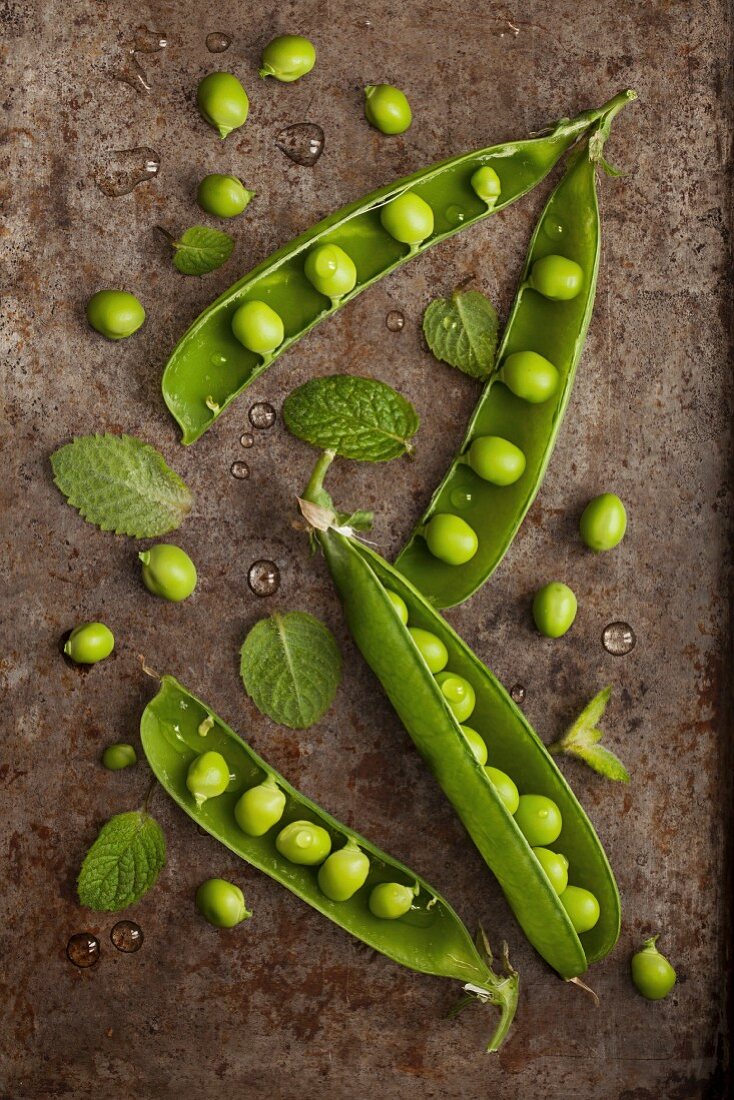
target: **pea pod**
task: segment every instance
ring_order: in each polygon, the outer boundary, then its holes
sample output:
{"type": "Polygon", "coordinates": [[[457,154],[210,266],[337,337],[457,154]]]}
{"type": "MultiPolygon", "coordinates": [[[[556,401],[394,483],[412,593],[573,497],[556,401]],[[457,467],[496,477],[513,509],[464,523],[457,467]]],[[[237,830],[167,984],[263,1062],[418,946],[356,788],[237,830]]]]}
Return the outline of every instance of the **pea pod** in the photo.
{"type": "Polygon", "coordinates": [[[337,211],[273,253],[220,296],[195,321],[176,346],[163,372],[162,389],[165,402],[182,429],[182,441],[192,444],[242,391],[301,336],[368,286],[426,248],[506,207],[536,186],[554,166],[568,147],[615,104],[626,101],[627,93],[621,93],[602,108],[582,113],[572,120],[563,120],[543,136],[481,149],[446,160],[379,189],[337,211]],[[357,279],[353,289],[332,300],[313,286],[304,271],[307,252],[315,244],[335,244],[348,254],[356,267],[357,279]],[[235,311],[247,301],[263,302],[280,316],[285,336],[277,346],[261,354],[249,350],[234,336],[231,323],[235,311]],[[381,209],[409,190],[430,206],[433,213],[433,231],[418,243],[406,244],[395,239],[381,223],[381,209]],[[472,186],[472,176],[482,167],[492,167],[499,181],[499,195],[488,193],[478,180],[472,186]]]}
{"type": "Polygon", "coordinates": [[[337,924],[390,959],[416,971],[460,980],[468,994],[500,1006],[502,1016],[487,1050],[497,1050],[511,1025],[517,1003],[519,978],[506,961],[506,975],[498,976],[491,968],[491,955],[482,953],[449,903],[421,877],[331,816],[289,784],[203,703],[172,677],[163,676],[158,694],[146,707],[141,718],[141,741],[150,766],[167,793],[204,829],[247,862],[260,869],[337,924]],[[296,864],[281,856],[275,841],[283,827],[294,822],[307,823],[327,830],[334,850],[353,843],[370,859],[367,881],[346,901],[333,901],[320,890],[316,867],[296,864]],[[234,809],[243,792],[264,783],[277,786],[286,798],[278,823],[261,835],[250,835],[238,826],[234,809]],[[199,805],[186,787],[189,767],[204,749],[200,729],[205,727],[205,750],[221,754],[229,764],[231,779],[226,792],[199,805]],[[368,905],[372,889],[380,883],[397,883],[415,892],[411,909],[396,920],[375,916],[368,905]]]}
{"type": "Polygon", "coordinates": [[[540,487],[567,407],[593,308],[601,246],[600,221],[596,185],[596,171],[612,118],[635,94],[628,91],[625,101],[615,103],[570,157],[567,170],[549,198],[534,231],[516,295],[497,355],[497,368],[484,387],[460,450],[433,496],[423,518],[395,562],[397,568],[438,607],[451,607],[464,601],[483,584],[502,560],[540,487]],[[423,533],[432,517],[448,513],[459,515],[475,531],[479,546],[469,560],[457,565],[440,560],[431,551],[423,533]],[[494,483],[476,472],[477,463],[470,454],[472,444],[481,439],[505,441],[524,455],[524,469],[509,483],[494,483]],[[532,273],[537,262],[557,254],[578,264],[583,274],[581,290],[568,300],[551,299],[532,287],[532,273]],[[549,387],[519,397],[517,381],[502,370],[519,362],[509,357],[529,350],[555,366],[549,387]]]}

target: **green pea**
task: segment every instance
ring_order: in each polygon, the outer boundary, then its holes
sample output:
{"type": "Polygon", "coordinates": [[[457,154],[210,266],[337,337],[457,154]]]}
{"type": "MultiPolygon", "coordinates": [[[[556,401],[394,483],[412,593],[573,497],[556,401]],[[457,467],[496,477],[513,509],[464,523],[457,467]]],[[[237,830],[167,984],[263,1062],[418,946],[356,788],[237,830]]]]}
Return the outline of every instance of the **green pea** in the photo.
{"type": "Polygon", "coordinates": [[[537,260],[533,264],[528,282],[532,288],[548,299],[562,301],[574,299],[580,292],[583,284],[583,272],[578,263],[559,255],[548,255],[537,260]]]}
{"type": "Polygon", "coordinates": [[[276,349],[284,340],[284,326],[281,318],[270,306],[261,301],[252,300],[246,302],[235,311],[231,323],[233,333],[243,346],[256,353],[265,356],[276,349]]]}
{"type": "Polygon", "coordinates": [[[484,436],[474,439],[468,453],[468,462],[474,472],[482,479],[499,486],[507,486],[516,482],[525,471],[526,459],[522,450],[506,439],[496,436],[484,436]]]}
{"type": "Polygon", "coordinates": [[[307,256],[304,269],[307,278],[318,291],[334,301],[342,297],[353,289],[357,280],[357,273],[355,265],[350,256],[341,248],[334,244],[323,244],[312,249],[307,256]]]}
{"type": "Polygon", "coordinates": [[[556,841],[562,831],[562,819],[560,811],[555,802],[545,796],[534,794],[528,794],[520,796],[515,819],[521,831],[532,848],[538,846],[544,847],[556,841]]]}
{"type": "Polygon", "coordinates": [[[461,725],[461,729],[477,762],[484,767],[488,758],[488,753],[486,743],[479,733],[469,726],[461,725]]]}
{"type": "Polygon", "coordinates": [[[675,985],[677,978],[676,971],[667,959],[656,949],[656,941],[660,936],[656,935],[644,941],[642,948],[631,957],[631,974],[633,983],[640,994],[648,1000],[660,1000],[667,996],[675,985]]]}
{"type": "Polygon", "coordinates": [[[245,791],[234,806],[234,815],[239,828],[248,835],[256,837],[262,836],[281,819],[286,805],[286,797],[272,778],[268,777],[260,784],[245,791]]]}
{"type": "Polygon", "coordinates": [[[211,878],[202,883],[196,891],[195,900],[196,907],[203,917],[213,926],[221,928],[232,928],[253,914],[246,908],[244,896],[240,888],[225,880],[218,878],[211,878]]]}
{"type": "Polygon", "coordinates": [[[569,630],[575,619],[577,611],[577,601],[574,593],[568,586],[561,582],[551,582],[538,590],[534,597],[532,607],[533,617],[538,630],[543,635],[550,638],[559,638],[569,630]]]}
{"type": "Polygon", "coordinates": [[[410,127],[412,120],[412,112],[407,98],[401,90],[388,84],[379,84],[375,85],[367,85],[364,90],[365,94],[364,112],[368,122],[378,130],[387,135],[396,135],[404,132],[410,127]]]}
{"type": "Polygon", "coordinates": [[[500,770],[493,767],[486,767],[485,771],[487,775],[498,794],[509,814],[514,815],[518,809],[520,796],[517,787],[512,779],[505,773],[500,770]]]}
{"type": "Polygon", "coordinates": [[[627,519],[625,507],[619,497],[612,493],[604,493],[593,498],[587,505],[582,514],[580,521],[581,538],[589,548],[597,552],[610,550],[620,543],[626,533],[627,519]]]}
{"type": "Polygon", "coordinates": [[[318,883],[322,892],[333,901],[345,901],[352,897],[365,883],[370,869],[370,860],[351,838],[343,848],[330,854],[318,871],[318,883]]]}
{"type": "Polygon", "coordinates": [[[202,79],[197,90],[197,102],[202,118],[217,130],[223,140],[229,133],[243,125],[247,118],[249,109],[249,100],[244,88],[235,76],[226,72],[213,72],[202,79]]]}
{"type": "Polygon", "coordinates": [[[189,791],[193,796],[198,807],[202,806],[207,799],[219,796],[227,789],[230,781],[229,768],[225,759],[218,751],[207,751],[194,759],[190,765],[187,773],[186,784],[189,791]]]}
{"type": "Polygon", "coordinates": [[[94,664],[108,657],[114,649],[114,636],[105,624],[98,622],[88,622],[79,625],[72,630],[64,646],[64,654],[79,664],[94,664]]]}
{"type": "Polygon", "coordinates": [[[432,633],[420,628],[409,627],[409,632],[427,665],[430,671],[435,674],[441,672],[446,666],[448,662],[448,651],[442,640],[432,633]]]}
{"type": "Polygon", "coordinates": [[[309,73],[314,67],[316,60],[316,51],[312,42],[301,35],[281,35],[272,40],[264,49],[259,74],[262,78],[273,77],[282,82],[291,83],[309,73]]]}
{"type": "Polygon", "coordinates": [[[197,579],[197,572],[194,564],[188,555],[180,548],[172,544],[158,544],[145,551],[139,553],[138,557],[142,564],[141,574],[145,586],[152,594],[172,602],[181,602],[190,596],[196,587],[197,579]]]}
{"type": "Polygon", "coordinates": [[[368,902],[369,908],[373,915],[379,918],[392,920],[400,918],[409,912],[420,889],[417,885],[413,888],[397,883],[380,883],[372,889],[368,902]]]}
{"type": "Polygon", "coordinates": [[[301,865],[316,865],[322,863],[329,854],[331,847],[331,840],[327,831],[320,826],[304,820],[298,820],[287,825],[278,835],[276,839],[276,847],[280,854],[293,863],[301,865]]]}
{"type": "Polygon", "coordinates": [[[560,900],[566,911],[576,932],[580,934],[589,931],[597,924],[600,914],[600,907],[597,898],[588,890],[571,885],[566,888],[560,896],[560,900]]]}
{"type": "Polygon", "coordinates": [[[396,593],[389,589],[385,589],[386,594],[394,607],[399,618],[403,625],[407,625],[408,621],[408,611],[407,606],[401,597],[396,593]]]}
{"type": "Polygon", "coordinates": [[[470,180],[471,185],[478,197],[484,201],[490,209],[494,206],[501,193],[501,181],[495,170],[489,166],[482,166],[473,173],[470,180]]]}
{"type": "Polygon", "coordinates": [[[424,535],[429,551],[436,557],[450,565],[463,565],[474,557],[478,548],[478,538],[472,527],[460,517],[447,513],[438,513],[431,518],[424,528],[424,535]]]}
{"type": "Polygon", "coordinates": [[[110,340],[119,340],[130,336],[142,326],[146,316],[143,306],[135,296],[125,291],[107,289],[96,292],[89,300],[86,307],[86,317],[91,327],[110,340]]]}
{"type": "Polygon", "coordinates": [[[440,687],[442,695],[448,704],[458,723],[464,723],[475,710],[476,698],[474,689],[467,679],[450,672],[441,672],[436,675],[436,680],[440,687]]]}
{"type": "Polygon", "coordinates": [[[431,207],[419,196],[413,192],[407,191],[399,195],[381,208],[380,218],[382,226],[395,240],[415,247],[429,237],[434,230],[434,216],[431,207]]]}
{"type": "Polygon", "coordinates": [[[533,852],[540,863],[555,892],[559,895],[565,891],[568,884],[568,860],[562,853],[558,853],[544,847],[533,847],[533,852]]]}
{"type": "Polygon", "coordinates": [[[109,770],[120,770],[129,766],[134,765],[137,761],[137,756],[135,748],[130,743],[116,743],[106,747],[102,755],[102,765],[109,770]]]}
{"type": "Polygon", "coordinates": [[[255,195],[255,191],[247,190],[241,180],[235,176],[216,173],[205,175],[199,184],[197,192],[197,200],[200,207],[206,212],[216,217],[225,218],[231,218],[241,214],[255,195]]]}
{"type": "Polygon", "coordinates": [[[499,377],[514,395],[530,403],[537,404],[545,402],[555,394],[559,386],[560,376],[556,367],[547,359],[531,350],[511,353],[503,362],[499,377]]]}

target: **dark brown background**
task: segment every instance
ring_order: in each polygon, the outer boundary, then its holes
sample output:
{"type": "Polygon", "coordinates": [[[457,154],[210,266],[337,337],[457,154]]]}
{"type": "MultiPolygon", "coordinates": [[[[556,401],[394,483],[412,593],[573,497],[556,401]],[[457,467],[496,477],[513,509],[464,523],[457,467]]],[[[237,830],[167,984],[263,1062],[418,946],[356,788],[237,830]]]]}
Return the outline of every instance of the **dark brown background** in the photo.
{"type": "Polygon", "coordinates": [[[499,5],[466,0],[339,3],[96,3],[91,0],[6,0],[0,7],[9,73],[3,155],[7,408],[3,444],[5,597],[3,790],[2,1097],[357,1098],[376,1088],[387,1098],[673,1100],[724,1096],[726,938],[725,847],[732,787],[727,718],[728,468],[731,414],[728,257],[729,29],[726,3],[623,0],[499,5]],[[245,452],[238,443],[252,400],[280,402],[297,383],[335,370],[368,373],[393,383],[415,401],[422,418],[416,462],[371,468],[338,462],[329,484],[343,505],[375,508],[377,544],[388,557],[397,551],[456,446],[477,394],[475,384],[433,361],[420,342],[419,321],[426,303],[470,274],[505,314],[545,187],[492,221],[439,247],[368,292],[290,352],[194,448],[183,450],[158,392],[162,364],[182,329],[233,279],[310,223],[374,187],[451,154],[531,132],[630,86],[641,98],[617,120],[607,154],[630,175],[603,181],[604,251],[596,310],[570,409],[541,495],[491,584],[448,618],[504,681],[527,686],[526,711],[548,741],[605,682],[616,688],[603,725],[634,776],[630,787],[612,785],[572,762],[563,765],[610,851],[624,900],[619,947],[589,975],[602,1008],[551,975],[522,939],[499,892],[349,640],[322,560],[310,560],[292,508],[314,455],[277,425],[245,452]],[[524,983],[515,1029],[499,1056],[484,1056],[490,1009],[444,1020],[457,989],[371,956],[359,944],[203,835],[159,792],[152,806],[168,837],[170,859],[157,887],[130,912],[147,934],[138,955],[119,955],[108,941],[113,919],[79,910],[73,888],[80,859],[105,818],[139,804],[147,784],[146,766],[111,774],[98,764],[105,743],[137,737],[138,714],[154,688],[137,666],[137,651],[205,698],[305,792],[425,874],[449,896],[470,927],[483,920],[495,944],[507,938],[524,983]],[[73,434],[123,429],[155,443],[196,492],[195,511],[177,536],[201,569],[198,593],[181,607],[154,600],[139,584],[135,542],[98,532],[64,504],[51,482],[48,454],[73,434]],[[274,609],[306,608],[330,623],[345,650],[347,671],[336,704],[323,722],[301,735],[277,728],[254,712],[239,683],[237,649],[249,625],[274,609]],[[197,180],[210,170],[236,172],[259,194],[232,227],[238,249],[226,267],[200,280],[176,274],[154,224],[176,231],[206,219],[192,202],[197,180]],[[251,94],[251,119],[223,145],[194,110],[196,82],[217,67],[234,70],[251,94]],[[107,343],[84,324],[84,301],[105,284],[134,290],[149,311],[144,330],[119,346],[107,343]],[[587,498],[610,488],[629,504],[630,534],[615,552],[595,558],[579,544],[576,519],[587,498]],[[124,198],[107,199],[94,184],[94,162],[109,151],[140,145],[160,151],[161,175],[124,198]],[[262,45],[286,29],[313,36],[320,54],[315,73],[292,87],[257,80],[262,45]],[[628,956],[644,935],[659,930],[680,982],[666,1003],[648,1004],[635,994],[628,977],[628,956]],[[193,912],[193,888],[212,873],[239,881],[256,916],[234,932],[216,932],[193,912]],[[553,577],[573,584],[580,613],[568,637],[552,643],[534,634],[528,610],[532,589],[553,577]],[[362,85],[391,80],[408,91],[416,119],[407,136],[382,138],[362,119],[362,85]],[[115,657],[84,675],[57,654],[58,637],[79,620],[100,617],[119,640],[115,657]],[[148,97],[110,79],[139,23],[168,34],[169,48],[144,62],[154,88],[148,97]],[[324,126],[327,150],[313,170],[292,165],[273,145],[277,130],[304,119],[324,126]],[[80,972],[64,958],[68,936],[85,928],[100,936],[103,957],[94,971],[80,972]],[[277,597],[261,601],[247,589],[246,568],[258,557],[274,558],[284,578],[277,597]],[[628,619],[640,639],[633,654],[614,659],[600,645],[605,623],[628,619]],[[228,53],[212,57],[203,41],[215,29],[234,36],[228,53]],[[406,312],[404,332],[388,333],[383,318],[392,307],[406,312]],[[252,466],[246,483],[228,473],[237,458],[252,466]]]}

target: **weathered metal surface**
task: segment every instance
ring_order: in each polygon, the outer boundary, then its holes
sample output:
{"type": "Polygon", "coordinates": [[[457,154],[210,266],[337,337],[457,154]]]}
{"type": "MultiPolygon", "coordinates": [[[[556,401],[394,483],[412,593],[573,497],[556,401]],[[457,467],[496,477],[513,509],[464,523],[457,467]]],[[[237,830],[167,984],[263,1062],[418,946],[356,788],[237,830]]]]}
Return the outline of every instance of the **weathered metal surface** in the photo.
{"type": "MultiPolygon", "coordinates": [[[[688,1100],[724,1096],[726,948],[729,920],[724,868],[732,789],[727,702],[731,397],[727,163],[731,98],[727,4],[637,1],[480,5],[472,1],[251,4],[237,9],[183,0],[134,6],[85,0],[13,0],[2,6],[6,123],[2,149],[5,278],[3,482],[5,736],[2,745],[2,1096],[17,1100],[47,1097],[360,1097],[378,1085],[384,1098],[577,1097],[587,1100],[688,1100]],[[520,936],[505,903],[350,642],[322,561],[311,560],[292,505],[314,456],[276,425],[243,451],[247,397],[192,449],[181,448],[158,391],[162,363],[181,330],[236,275],[329,210],[394,177],[461,150],[536,129],[629,85],[641,101],[618,119],[608,155],[631,174],[602,182],[605,243],[597,309],[567,420],[544,487],[511,551],[488,587],[449,618],[506,683],[527,686],[526,711],[547,740],[607,681],[616,688],[604,727],[634,777],[629,788],[609,784],[573,763],[563,763],[608,847],[623,893],[624,925],[618,949],[589,975],[602,1007],[548,973],[520,936]],[[131,738],[152,685],[139,671],[138,652],[207,699],[307,793],[416,867],[447,894],[471,927],[482,920],[496,945],[506,937],[524,982],[516,1027],[499,1057],[482,1054],[489,1009],[445,1021],[454,990],[377,958],[206,837],[159,793],[152,806],[169,839],[169,861],[158,886],[130,912],[146,932],[142,951],[124,956],[108,940],[115,919],[80,911],[73,888],[79,861],[104,818],[140,803],[147,783],[145,766],[110,774],[98,762],[105,743],[131,738]],[[158,445],[197,493],[194,513],[177,536],[201,569],[198,594],[180,607],[154,600],[139,585],[134,542],[97,532],[66,507],[51,482],[48,454],[73,434],[104,429],[132,431],[158,445]],[[331,624],[347,654],[345,682],[327,719],[302,735],[276,728],[254,711],[238,683],[237,648],[249,625],[274,608],[306,608],[331,624]],[[154,225],[177,231],[202,220],[192,195],[204,170],[235,171],[259,194],[234,226],[237,253],[224,268],[198,281],[175,273],[154,225]],[[251,93],[251,120],[223,144],[199,119],[192,102],[199,77],[216,67],[233,68],[251,93]],[[106,343],[83,323],[84,300],[105,284],[133,289],[149,311],[144,330],[119,346],[106,343]],[[587,497],[610,487],[629,504],[630,535],[615,552],[594,558],[578,542],[576,520],[587,497]],[[273,32],[309,33],[319,45],[318,69],[293,87],[257,80],[258,53],[273,32]],[[667,1002],[651,1006],[634,994],[627,957],[644,934],[656,930],[679,972],[679,986],[667,1002]],[[241,882],[256,916],[231,934],[213,931],[193,912],[193,888],[212,873],[241,882]],[[161,175],[122,198],[108,198],[95,186],[93,164],[111,150],[143,145],[161,153],[161,175]],[[553,577],[573,584],[580,614],[568,638],[550,643],[533,633],[528,608],[532,589],[553,577]],[[407,88],[416,122],[403,138],[381,138],[361,118],[361,86],[385,78],[407,88]],[[57,640],[76,620],[107,620],[119,639],[116,657],[84,674],[63,663],[57,640]],[[133,30],[141,22],[170,36],[164,53],[140,58],[153,86],[149,96],[110,80],[133,30]],[[282,126],[306,120],[323,125],[327,151],[311,170],[291,163],[274,146],[282,126]],[[103,945],[99,965],[80,972],[64,958],[67,938],[81,929],[95,932],[103,945]],[[247,567],[257,558],[273,558],[283,572],[279,594],[261,601],[246,586],[247,567]],[[601,629],[615,618],[631,622],[639,640],[631,655],[614,659],[601,647],[601,629]],[[221,29],[234,37],[228,53],[210,55],[204,36],[221,29]],[[228,472],[238,458],[252,467],[246,482],[228,472]]],[[[459,439],[476,394],[474,383],[433,362],[420,341],[419,318],[431,296],[448,292],[467,275],[506,310],[541,192],[475,230],[447,243],[364,295],[284,357],[250,394],[277,404],[305,378],[340,370],[369,373],[393,383],[415,401],[423,420],[416,461],[374,468],[339,462],[330,481],[338,500],[377,511],[376,540],[391,555],[405,538],[459,439]],[[395,307],[406,313],[403,332],[388,332],[383,319],[395,307]]]]}

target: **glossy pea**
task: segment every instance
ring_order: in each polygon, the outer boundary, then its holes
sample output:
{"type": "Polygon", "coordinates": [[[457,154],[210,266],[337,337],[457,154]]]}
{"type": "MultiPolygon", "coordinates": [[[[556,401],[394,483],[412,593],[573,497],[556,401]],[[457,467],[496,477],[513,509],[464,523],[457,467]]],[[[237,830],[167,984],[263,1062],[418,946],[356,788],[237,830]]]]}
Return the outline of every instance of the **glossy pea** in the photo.
{"type": "Polygon", "coordinates": [[[244,347],[258,354],[265,356],[272,352],[284,341],[284,324],[278,313],[263,301],[251,300],[240,306],[233,315],[231,325],[234,335],[244,347]]]}
{"type": "Polygon", "coordinates": [[[212,72],[202,79],[197,90],[197,103],[202,116],[212,127],[216,128],[223,139],[235,129],[241,127],[247,119],[249,108],[248,96],[239,80],[232,74],[225,72],[212,72]]]}
{"type": "Polygon", "coordinates": [[[239,828],[248,835],[254,837],[262,836],[282,818],[286,803],[285,795],[272,778],[269,777],[260,784],[245,791],[238,800],[234,808],[234,815],[239,828]]]}
{"type": "Polygon", "coordinates": [[[211,878],[202,883],[196,891],[195,902],[198,911],[213,926],[221,928],[232,928],[253,914],[246,908],[244,896],[240,888],[226,880],[219,878],[211,878]]]}
{"type": "Polygon", "coordinates": [[[469,726],[461,725],[460,727],[464,736],[468,742],[473,755],[477,762],[482,766],[486,764],[488,757],[488,752],[486,743],[479,733],[469,726]]]}
{"type": "Polygon", "coordinates": [[[580,519],[580,530],[581,538],[588,547],[596,552],[608,551],[618,545],[625,535],[627,524],[627,517],[624,504],[618,496],[612,493],[604,493],[592,499],[585,508],[580,519]]]}
{"type": "Polygon", "coordinates": [[[412,111],[408,100],[404,93],[396,87],[386,84],[368,85],[364,88],[365,97],[364,112],[368,122],[379,131],[387,135],[396,135],[404,132],[410,127],[412,120],[412,111]]]}
{"type": "Polygon", "coordinates": [[[390,589],[385,589],[387,595],[403,625],[407,625],[408,621],[408,610],[404,600],[396,593],[390,589]]]}
{"type": "Polygon", "coordinates": [[[448,651],[440,638],[428,631],[419,628],[409,627],[409,632],[429,669],[434,674],[441,672],[446,666],[448,662],[448,651]]]}
{"type": "Polygon", "coordinates": [[[543,847],[533,847],[533,851],[555,891],[559,895],[564,892],[568,884],[568,860],[564,855],[543,847]]]}
{"type": "Polygon", "coordinates": [[[476,700],[474,689],[467,679],[450,672],[441,672],[436,675],[436,680],[445,699],[459,724],[463,724],[474,711],[476,700]]]}
{"type": "Polygon", "coordinates": [[[316,60],[316,50],[312,42],[304,36],[287,34],[279,36],[270,41],[263,51],[259,73],[262,78],[273,77],[281,82],[292,83],[308,73],[314,68],[316,60]]]}
{"type": "Polygon", "coordinates": [[[434,230],[434,214],[429,204],[414,192],[406,191],[396,197],[382,207],[380,213],[381,226],[396,240],[415,247],[428,238],[434,230]]]}
{"type": "Polygon", "coordinates": [[[331,840],[329,834],[323,827],[304,820],[298,820],[287,825],[278,835],[276,839],[276,847],[280,854],[293,863],[301,865],[317,865],[323,862],[329,854],[331,849],[331,840]]]}
{"type": "Polygon", "coordinates": [[[518,809],[520,796],[516,785],[512,779],[505,773],[498,769],[493,767],[485,767],[485,772],[487,775],[509,814],[514,815],[518,809]]]}
{"type": "Polygon", "coordinates": [[[497,172],[489,165],[478,168],[472,175],[470,181],[473,189],[479,198],[486,203],[489,209],[494,206],[501,193],[501,182],[497,172]]]}
{"type": "Polygon", "coordinates": [[[134,746],[128,743],[116,743],[106,747],[102,755],[102,765],[109,770],[120,770],[133,765],[137,762],[137,755],[134,746]]]}
{"type": "Polygon", "coordinates": [[[424,529],[424,538],[432,555],[450,565],[464,565],[476,554],[478,547],[478,539],[472,527],[462,518],[449,513],[438,513],[431,517],[424,529]]]}
{"type": "Polygon", "coordinates": [[[600,914],[599,902],[592,892],[569,884],[560,896],[560,900],[566,911],[576,932],[580,934],[589,931],[597,924],[600,914]]]}
{"type": "Polygon", "coordinates": [[[515,818],[517,824],[531,847],[544,847],[556,841],[562,831],[562,819],[560,811],[556,803],[546,796],[534,794],[528,794],[520,796],[515,818]]]}
{"type": "Polygon", "coordinates": [[[504,361],[498,376],[516,396],[533,404],[540,404],[550,399],[557,391],[561,377],[554,364],[544,357],[532,351],[521,351],[510,354],[504,361]]]}
{"type": "Polygon", "coordinates": [[[529,284],[532,288],[548,299],[560,301],[571,300],[579,294],[583,285],[583,271],[579,264],[574,261],[559,255],[548,255],[535,261],[530,271],[529,284]]]}
{"type": "Polygon", "coordinates": [[[569,630],[575,619],[577,611],[577,602],[575,594],[565,583],[554,581],[544,586],[535,594],[532,606],[532,613],[538,631],[547,638],[560,638],[569,630]]]}
{"type": "Polygon", "coordinates": [[[131,293],[113,289],[107,289],[96,292],[89,300],[86,307],[86,317],[91,327],[108,339],[115,341],[129,337],[141,327],[146,317],[145,311],[139,300],[131,293]]]}
{"type": "Polygon", "coordinates": [[[323,244],[312,249],[307,256],[304,269],[307,278],[318,291],[333,300],[337,300],[352,290],[357,282],[357,270],[351,257],[340,247],[334,244],[323,244]]]}
{"type": "Polygon", "coordinates": [[[472,443],[467,456],[470,467],[480,478],[498,486],[507,486],[515,483],[525,471],[526,459],[522,450],[510,441],[498,436],[482,436],[475,439],[472,443]]]}
{"type": "Polygon", "coordinates": [[[196,567],[190,557],[177,545],[160,543],[138,554],[142,566],[141,575],[146,588],[154,595],[172,602],[181,602],[190,596],[196,587],[197,579],[196,567]]]}
{"type": "Polygon", "coordinates": [[[227,788],[230,781],[230,773],[226,760],[218,751],[208,751],[194,758],[187,771],[186,784],[189,791],[196,801],[197,806],[201,806],[210,798],[219,797],[227,788]]]}
{"type": "Polygon", "coordinates": [[[677,979],[676,971],[664,955],[659,952],[655,944],[660,936],[656,935],[645,941],[640,949],[631,958],[631,975],[633,983],[640,994],[648,1000],[659,1000],[664,998],[672,991],[677,979]]]}
{"type": "Polygon", "coordinates": [[[239,178],[231,175],[214,173],[204,176],[199,185],[197,191],[197,202],[202,209],[213,216],[221,218],[232,218],[242,213],[254,196],[255,192],[247,189],[239,178]]]}
{"type": "Polygon", "coordinates": [[[114,649],[114,636],[105,624],[98,622],[88,622],[77,625],[71,632],[64,646],[64,654],[78,664],[94,664],[108,657],[114,649]]]}
{"type": "Polygon", "coordinates": [[[333,901],[347,901],[365,884],[370,868],[370,860],[354,841],[348,840],[344,847],[335,852],[331,853],[318,870],[318,884],[322,892],[333,901]]]}
{"type": "Polygon", "coordinates": [[[373,915],[381,919],[392,920],[398,919],[410,911],[417,893],[417,886],[413,888],[397,883],[380,883],[373,888],[370,894],[368,902],[369,908],[373,915]]]}

